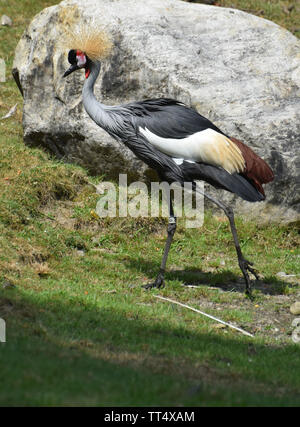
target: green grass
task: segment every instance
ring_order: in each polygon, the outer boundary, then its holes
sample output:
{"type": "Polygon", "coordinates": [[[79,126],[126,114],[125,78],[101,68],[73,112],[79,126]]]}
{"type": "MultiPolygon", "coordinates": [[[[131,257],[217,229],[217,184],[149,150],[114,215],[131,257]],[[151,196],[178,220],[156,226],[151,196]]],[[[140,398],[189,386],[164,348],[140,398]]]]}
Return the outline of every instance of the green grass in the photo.
{"type": "MultiPolygon", "coordinates": [[[[300,6],[298,1],[294,0],[215,0],[217,1],[211,2],[217,6],[235,8],[259,16],[259,17],[273,21],[279,25],[286,28],[294,34],[295,36],[300,37],[300,6]]],[[[207,3],[207,1],[197,0],[185,0],[195,3],[207,3]]]]}
{"type": "Polygon", "coordinates": [[[118,218],[97,219],[92,214],[98,199],[93,186],[100,178],[91,177],[80,167],[61,163],[43,151],[25,146],[22,139],[21,110],[22,100],[10,75],[14,48],[19,37],[33,15],[52,2],[23,0],[6,3],[4,12],[15,20],[12,28],[0,28],[0,56],[7,60],[7,82],[1,85],[0,118],[18,101],[17,113],[9,119],[0,121],[0,317],[6,320],[8,342],[0,344],[0,405],[87,405],[114,406],[181,405],[185,406],[236,405],[299,405],[300,378],[299,347],[291,338],[293,317],[288,308],[299,296],[299,235],[295,226],[260,225],[237,218],[237,225],[243,250],[261,273],[262,281],[255,286],[253,302],[246,298],[228,224],[223,218],[206,213],[204,226],[198,230],[185,229],[183,219],[179,224],[171,250],[166,278],[167,286],[164,290],[146,292],[140,286],[153,280],[158,269],[166,234],[166,220],[118,218]],[[183,302],[238,325],[256,336],[252,339],[183,308],[155,299],[155,293],[183,302]],[[298,276],[284,280],[276,275],[279,271],[298,276]],[[191,283],[196,287],[183,287],[183,283],[191,283]],[[22,15],[18,12],[22,3],[22,15]]]}

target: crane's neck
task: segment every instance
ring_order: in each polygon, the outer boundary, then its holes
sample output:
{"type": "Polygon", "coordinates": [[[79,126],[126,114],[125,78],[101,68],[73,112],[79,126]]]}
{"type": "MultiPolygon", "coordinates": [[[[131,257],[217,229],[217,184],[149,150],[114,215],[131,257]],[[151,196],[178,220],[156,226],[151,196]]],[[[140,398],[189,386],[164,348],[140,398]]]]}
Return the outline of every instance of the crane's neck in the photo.
{"type": "Polygon", "coordinates": [[[108,115],[109,106],[106,106],[97,101],[94,94],[94,87],[95,83],[100,71],[101,65],[99,61],[90,62],[89,67],[90,71],[89,75],[84,82],[82,94],[83,98],[83,104],[86,111],[93,121],[101,127],[109,131],[110,122],[111,122],[109,113],[108,115]]]}

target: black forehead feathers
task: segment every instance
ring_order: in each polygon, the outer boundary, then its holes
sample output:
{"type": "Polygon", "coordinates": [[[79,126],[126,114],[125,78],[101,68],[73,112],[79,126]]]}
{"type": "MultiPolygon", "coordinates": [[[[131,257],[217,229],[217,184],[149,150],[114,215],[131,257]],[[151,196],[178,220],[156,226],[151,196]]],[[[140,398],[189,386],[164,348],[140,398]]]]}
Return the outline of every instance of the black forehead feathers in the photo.
{"type": "Polygon", "coordinates": [[[69,51],[68,56],[68,60],[70,64],[72,64],[76,63],[76,51],[73,49],[69,51]]]}

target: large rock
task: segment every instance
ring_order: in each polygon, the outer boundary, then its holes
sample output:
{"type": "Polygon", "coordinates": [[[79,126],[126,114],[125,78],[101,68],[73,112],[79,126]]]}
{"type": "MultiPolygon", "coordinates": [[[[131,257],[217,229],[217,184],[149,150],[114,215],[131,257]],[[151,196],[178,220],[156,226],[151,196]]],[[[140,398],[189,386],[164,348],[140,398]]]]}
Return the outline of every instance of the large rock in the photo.
{"type": "Polygon", "coordinates": [[[96,95],[102,102],[115,104],[143,98],[164,96],[176,98],[194,107],[228,134],[244,141],[268,162],[274,170],[277,179],[266,187],[267,202],[252,204],[244,202],[228,193],[222,192],[222,199],[235,204],[236,210],[266,220],[294,221],[300,218],[299,190],[300,92],[300,42],[288,31],[269,21],[236,10],[172,0],[68,0],[44,10],[34,18],[17,46],[14,63],[14,75],[24,95],[24,139],[27,144],[42,145],[67,161],[79,163],[94,173],[110,177],[126,172],[133,178],[140,178],[150,171],[125,147],[114,141],[87,116],[81,103],[81,91],[84,75],[78,71],[66,79],[61,78],[68,66],[63,30],[83,20],[88,24],[92,19],[111,33],[114,43],[112,56],[104,62],[96,87],[96,95]]]}

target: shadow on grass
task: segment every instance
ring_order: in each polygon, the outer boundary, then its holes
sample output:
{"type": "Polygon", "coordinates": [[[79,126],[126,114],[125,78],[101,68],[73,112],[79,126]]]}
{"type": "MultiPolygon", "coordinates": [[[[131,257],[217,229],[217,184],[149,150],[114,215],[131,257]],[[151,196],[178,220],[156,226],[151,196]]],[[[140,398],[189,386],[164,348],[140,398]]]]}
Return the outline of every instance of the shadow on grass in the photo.
{"type": "Polygon", "coordinates": [[[71,404],[108,406],[193,405],[295,405],[299,403],[300,372],[299,365],[299,346],[292,344],[281,348],[256,342],[241,336],[231,337],[214,332],[208,333],[198,332],[189,328],[188,313],[182,323],[176,324],[177,318],[182,318],[180,312],[154,301],[146,307],[135,304],[135,296],[128,295],[126,304],[120,305],[120,300],[124,301],[124,294],[105,295],[97,300],[80,297],[68,297],[60,293],[46,294],[30,294],[17,290],[0,292],[0,316],[7,321],[7,341],[1,349],[0,396],[0,405],[67,405],[71,404]]]}
{"type": "MultiPolygon", "coordinates": [[[[241,275],[235,275],[232,271],[223,269],[218,272],[206,272],[193,268],[186,267],[185,269],[167,270],[165,275],[166,283],[169,281],[179,280],[184,285],[203,286],[201,285],[212,286],[222,289],[224,291],[245,293],[245,283],[241,272],[241,275]]],[[[265,277],[265,281],[261,280],[252,280],[252,288],[257,290],[264,294],[271,295],[281,295],[286,293],[288,288],[293,288],[293,284],[286,282],[275,277],[265,277]]],[[[154,281],[159,270],[159,264],[145,260],[127,259],[126,263],[131,270],[142,272],[143,273],[154,278],[149,280],[154,281]]]]}

